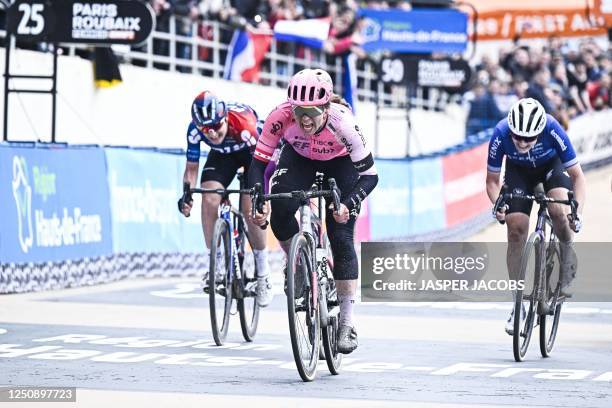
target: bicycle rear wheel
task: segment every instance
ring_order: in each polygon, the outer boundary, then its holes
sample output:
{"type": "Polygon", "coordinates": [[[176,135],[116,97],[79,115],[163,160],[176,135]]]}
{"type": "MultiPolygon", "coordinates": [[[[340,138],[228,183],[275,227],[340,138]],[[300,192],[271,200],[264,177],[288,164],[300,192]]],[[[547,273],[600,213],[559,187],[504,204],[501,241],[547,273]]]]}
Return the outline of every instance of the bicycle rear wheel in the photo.
{"type": "Polygon", "coordinates": [[[524,289],[516,291],[514,310],[513,349],[515,361],[519,362],[523,360],[528,348],[531,337],[536,316],[536,296],[539,285],[542,260],[541,241],[541,236],[537,232],[533,232],[525,244],[521,258],[521,265],[518,279],[524,281],[524,289]],[[522,310],[524,310],[525,319],[521,319],[522,310]]]}
{"type": "Polygon", "coordinates": [[[218,219],[215,225],[211,247],[209,277],[209,303],[211,323],[211,329],[215,343],[219,346],[223,345],[227,335],[229,324],[229,320],[233,297],[231,274],[232,272],[230,258],[230,240],[228,227],[226,221],[222,219],[218,219]],[[220,282],[215,282],[215,276],[224,276],[220,282]]]}
{"type": "Polygon", "coordinates": [[[546,297],[545,301],[550,311],[548,314],[541,314],[539,318],[540,320],[540,350],[543,357],[548,357],[552,351],[555,342],[560,319],[561,310],[563,302],[558,300],[560,288],[559,282],[560,274],[560,255],[556,242],[552,241],[547,245],[546,254],[546,262],[547,284],[546,297]]]}
{"type": "Polygon", "coordinates": [[[240,244],[241,248],[238,248],[238,253],[242,274],[242,279],[243,297],[237,301],[241,327],[244,339],[249,342],[252,341],[256,334],[260,310],[258,303],[257,305],[255,288],[257,273],[257,268],[250,239],[245,230],[240,244]]]}
{"type": "Polygon", "coordinates": [[[298,372],[303,381],[312,381],[315,377],[319,356],[321,327],[320,326],[318,299],[313,296],[312,286],[313,266],[309,245],[306,238],[303,234],[296,234],[292,240],[288,257],[287,272],[287,306],[291,341],[293,354],[298,372]],[[295,283],[297,274],[303,274],[303,279],[299,278],[298,282],[303,282],[307,289],[298,293],[295,283]]]}

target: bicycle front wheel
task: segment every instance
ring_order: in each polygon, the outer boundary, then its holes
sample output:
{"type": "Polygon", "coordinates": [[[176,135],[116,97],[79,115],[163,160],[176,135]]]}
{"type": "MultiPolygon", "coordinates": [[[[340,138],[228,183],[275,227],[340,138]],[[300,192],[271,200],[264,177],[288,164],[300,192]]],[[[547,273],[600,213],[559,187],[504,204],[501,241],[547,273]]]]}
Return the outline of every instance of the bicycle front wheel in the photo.
{"type": "Polygon", "coordinates": [[[523,361],[529,345],[536,316],[536,299],[539,287],[540,275],[543,253],[541,249],[541,235],[535,232],[530,235],[522,251],[520,270],[518,279],[524,281],[524,289],[516,291],[514,311],[513,348],[514,357],[517,362],[523,361]]]}
{"type": "Polygon", "coordinates": [[[256,300],[255,286],[257,274],[257,266],[255,260],[252,246],[248,235],[245,230],[241,243],[241,247],[238,251],[238,254],[241,267],[243,284],[242,283],[243,293],[243,297],[237,301],[238,308],[243,336],[246,341],[252,341],[256,334],[260,310],[256,300]]]}
{"type": "Polygon", "coordinates": [[[325,354],[326,363],[331,374],[339,375],[343,354],[339,353],[337,347],[338,325],[338,315],[330,317],[330,318],[326,328],[322,330],[323,345],[325,354]]]}
{"type": "Polygon", "coordinates": [[[214,340],[217,345],[221,346],[225,340],[228,332],[229,320],[232,304],[233,296],[231,274],[232,271],[230,259],[231,258],[229,229],[226,221],[219,218],[216,222],[212,239],[210,259],[210,265],[208,277],[209,281],[209,303],[211,323],[211,328],[214,340]]]}
{"type": "Polygon", "coordinates": [[[297,369],[303,381],[312,381],[315,377],[319,356],[321,327],[320,326],[318,299],[313,294],[313,289],[311,278],[314,273],[310,247],[306,238],[303,234],[296,234],[292,240],[288,257],[287,272],[287,306],[291,341],[293,354],[297,369]]]}
{"type": "Polygon", "coordinates": [[[546,313],[540,315],[540,350],[543,357],[548,357],[551,353],[555,342],[560,319],[561,310],[563,302],[558,300],[560,289],[560,255],[556,242],[552,241],[548,243],[546,250],[546,275],[547,273],[546,297],[545,301],[547,308],[546,313]]]}

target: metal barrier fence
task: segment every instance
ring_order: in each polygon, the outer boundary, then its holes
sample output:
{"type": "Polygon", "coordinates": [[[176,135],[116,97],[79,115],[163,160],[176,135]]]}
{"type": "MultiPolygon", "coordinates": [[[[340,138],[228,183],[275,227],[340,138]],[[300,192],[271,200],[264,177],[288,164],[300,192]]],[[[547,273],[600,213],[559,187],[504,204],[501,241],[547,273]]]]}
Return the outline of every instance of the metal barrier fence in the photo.
{"type": "MultiPolygon", "coordinates": [[[[223,78],[225,59],[233,29],[226,25],[215,21],[193,22],[178,17],[172,16],[163,27],[159,25],[144,45],[138,48],[131,48],[127,46],[114,46],[115,53],[125,62],[150,68],[158,68],[176,72],[181,72],[205,75],[214,78],[223,78]],[[206,28],[207,38],[200,36],[202,26],[206,28]]],[[[384,107],[400,108],[407,107],[407,101],[410,100],[410,107],[431,110],[444,110],[448,104],[460,103],[461,95],[452,95],[440,90],[415,88],[409,97],[405,86],[386,85],[378,80],[377,71],[376,54],[372,58],[357,60],[357,98],[362,101],[374,102],[384,107]]],[[[342,61],[340,57],[328,55],[321,51],[307,48],[301,50],[302,55],[296,56],[295,44],[273,40],[263,62],[260,77],[260,84],[277,87],[286,87],[292,74],[305,67],[318,67],[326,70],[336,78],[336,91],[341,92],[342,61]]],[[[80,45],[63,45],[69,55],[74,56],[88,47],[80,45]]],[[[48,46],[42,44],[37,48],[42,51],[48,50],[48,46]]],[[[5,38],[7,32],[0,29],[0,38],[5,38]]]]}

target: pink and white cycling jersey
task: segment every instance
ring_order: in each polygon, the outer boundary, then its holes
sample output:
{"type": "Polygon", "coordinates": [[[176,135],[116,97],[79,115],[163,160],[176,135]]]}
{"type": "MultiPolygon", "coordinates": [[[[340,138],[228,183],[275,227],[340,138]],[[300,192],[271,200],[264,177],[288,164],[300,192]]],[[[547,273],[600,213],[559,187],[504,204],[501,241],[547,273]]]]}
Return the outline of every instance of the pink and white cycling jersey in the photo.
{"type": "Polygon", "coordinates": [[[295,121],[290,103],[286,102],[276,107],[265,120],[262,133],[259,137],[254,157],[261,161],[266,162],[271,160],[274,151],[281,137],[294,148],[296,152],[302,156],[313,160],[326,161],[341,156],[350,155],[351,160],[361,175],[376,174],[376,170],[373,164],[371,153],[350,109],[340,104],[332,103],[328,112],[328,120],[323,130],[314,135],[306,135],[295,121]]]}

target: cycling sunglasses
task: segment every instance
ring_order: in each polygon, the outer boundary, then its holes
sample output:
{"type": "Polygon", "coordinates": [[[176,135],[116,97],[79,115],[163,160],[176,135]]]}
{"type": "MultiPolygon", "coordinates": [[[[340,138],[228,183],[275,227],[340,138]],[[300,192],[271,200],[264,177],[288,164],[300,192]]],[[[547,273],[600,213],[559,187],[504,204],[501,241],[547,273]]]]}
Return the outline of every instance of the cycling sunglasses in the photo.
{"type": "Polygon", "coordinates": [[[208,133],[208,131],[212,130],[216,132],[219,131],[222,126],[223,126],[225,119],[223,119],[217,124],[213,126],[205,126],[198,128],[204,133],[208,133]]]}
{"type": "Polygon", "coordinates": [[[293,112],[296,118],[300,118],[305,115],[311,118],[315,118],[321,115],[325,112],[325,108],[322,106],[292,106],[293,112]]]}
{"type": "Polygon", "coordinates": [[[535,141],[537,141],[538,137],[525,137],[517,135],[513,133],[511,135],[513,139],[517,141],[518,142],[531,143],[535,141]]]}

